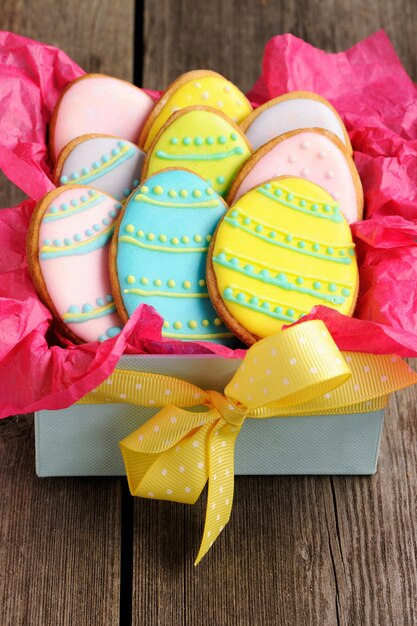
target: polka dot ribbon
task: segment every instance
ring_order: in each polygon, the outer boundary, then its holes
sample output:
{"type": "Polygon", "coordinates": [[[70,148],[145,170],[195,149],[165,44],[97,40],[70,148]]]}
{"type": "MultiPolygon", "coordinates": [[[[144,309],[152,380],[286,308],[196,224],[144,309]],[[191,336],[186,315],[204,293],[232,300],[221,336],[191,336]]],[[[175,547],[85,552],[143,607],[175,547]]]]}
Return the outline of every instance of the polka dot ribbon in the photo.
{"type": "Polygon", "coordinates": [[[244,360],[222,394],[215,391],[205,391],[186,381],[153,373],[115,370],[110,378],[82,399],[81,403],[125,402],[144,407],[163,407],[149,421],[120,442],[131,493],[136,496],[195,504],[208,479],[208,498],[204,534],[195,564],[205,555],[230,518],[234,485],[234,445],[245,419],[339,413],[367,412],[382,408],[391,392],[417,382],[417,376],[399,357],[353,353],[340,353],[323,322],[315,320],[297,325],[254,344],[247,352],[244,360]]]}

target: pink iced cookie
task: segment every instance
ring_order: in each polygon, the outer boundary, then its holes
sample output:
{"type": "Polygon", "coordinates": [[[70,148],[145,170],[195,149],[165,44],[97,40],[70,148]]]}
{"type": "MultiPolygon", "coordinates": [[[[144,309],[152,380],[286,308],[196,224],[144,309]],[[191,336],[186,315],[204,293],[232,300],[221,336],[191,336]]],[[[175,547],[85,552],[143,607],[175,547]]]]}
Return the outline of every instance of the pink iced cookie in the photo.
{"type": "Polygon", "coordinates": [[[125,81],[99,74],[87,74],[70,83],[62,94],[55,108],[50,125],[50,150],[51,158],[55,162],[61,150],[73,139],[82,135],[94,133],[112,135],[137,143],[143,125],[154,105],[153,99],[142,90],[125,81]]]}
{"type": "Polygon", "coordinates": [[[123,206],[109,195],[87,187],[77,186],[65,186],[52,191],[41,200],[33,214],[28,236],[28,250],[29,268],[36,288],[41,298],[57,320],[63,332],[75,342],[102,341],[119,333],[122,325],[115,308],[110,286],[108,255],[115,220],[123,206]]]}
{"type": "Polygon", "coordinates": [[[275,177],[286,175],[304,178],[319,185],[327,191],[339,204],[340,209],[349,223],[362,219],[363,207],[363,192],[359,176],[352,158],[340,140],[334,134],[321,129],[304,129],[287,133],[265,144],[252,155],[237,175],[227,199],[229,204],[235,203],[247,191],[263,182],[275,177]]]}

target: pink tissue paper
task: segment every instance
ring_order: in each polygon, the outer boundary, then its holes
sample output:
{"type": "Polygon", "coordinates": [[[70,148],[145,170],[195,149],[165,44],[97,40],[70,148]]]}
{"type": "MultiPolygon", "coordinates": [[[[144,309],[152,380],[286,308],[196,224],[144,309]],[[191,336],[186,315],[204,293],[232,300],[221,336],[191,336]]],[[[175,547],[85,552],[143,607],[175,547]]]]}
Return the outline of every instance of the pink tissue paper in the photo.
{"type": "MultiPolygon", "coordinates": [[[[344,52],[328,54],[289,34],[275,37],[266,44],[262,73],[248,97],[255,106],[288,91],[307,90],[321,94],[336,107],[346,125],[354,150],[354,158],[364,187],[366,219],[352,225],[360,267],[360,291],[354,317],[349,318],[323,306],[317,306],[302,321],[319,318],[325,322],[340,349],[381,354],[395,353],[403,357],[417,356],[417,89],[403,68],[386,34],[380,31],[344,52]]],[[[209,343],[196,343],[164,340],[161,336],[162,320],[152,307],[144,305],[137,310],[120,335],[104,342],[75,345],[57,336],[50,312],[39,300],[28,272],[25,245],[29,220],[36,203],[54,186],[51,180],[52,166],[47,151],[47,130],[53,109],[64,87],[84,72],[62,50],[3,31],[0,36],[0,167],[9,179],[30,197],[17,207],[0,209],[0,417],[43,409],[66,408],[110,376],[122,353],[215,354],[238,359],[244,352],[209,343]]],[[[148,92],[157,100],[159,92],[148,92]]]]}

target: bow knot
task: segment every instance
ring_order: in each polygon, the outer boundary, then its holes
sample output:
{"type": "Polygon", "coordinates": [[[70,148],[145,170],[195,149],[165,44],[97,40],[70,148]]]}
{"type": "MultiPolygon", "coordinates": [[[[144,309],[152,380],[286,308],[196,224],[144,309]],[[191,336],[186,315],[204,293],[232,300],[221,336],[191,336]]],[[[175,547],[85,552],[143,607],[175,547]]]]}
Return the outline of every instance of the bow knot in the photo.
{"type": "Polygon", "coordinates": [[[209,402],[218,412],[225,421],[232,426],[242,426],[248,412],[247,407],[239,407],[231,400],[219,392],[212,390],[206,392],[209,398],[209,402]]]}

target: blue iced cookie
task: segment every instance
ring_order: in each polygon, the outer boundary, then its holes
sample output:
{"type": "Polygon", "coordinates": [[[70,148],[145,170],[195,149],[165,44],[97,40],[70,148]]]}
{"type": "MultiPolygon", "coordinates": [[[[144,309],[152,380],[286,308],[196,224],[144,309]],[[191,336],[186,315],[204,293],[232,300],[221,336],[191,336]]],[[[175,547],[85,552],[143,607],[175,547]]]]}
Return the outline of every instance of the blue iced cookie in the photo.
{"type": "Polygon", "coordinates": [[[192,172],[181,169],[167,169],[150,176],[129,198],[124,209],[113,242],[112,255],[114,266],[111,271],[116,305],[122,319],[125,323],[141,303],[152,305],[164,319],[163,337],[185,340],[223,341],[233,337],[217,316],[209,298],[206,283],[206,258],[209,244],[218,222],[227,209],[226,204],[207,182],[192,172]]]}

